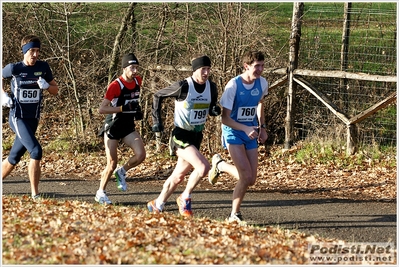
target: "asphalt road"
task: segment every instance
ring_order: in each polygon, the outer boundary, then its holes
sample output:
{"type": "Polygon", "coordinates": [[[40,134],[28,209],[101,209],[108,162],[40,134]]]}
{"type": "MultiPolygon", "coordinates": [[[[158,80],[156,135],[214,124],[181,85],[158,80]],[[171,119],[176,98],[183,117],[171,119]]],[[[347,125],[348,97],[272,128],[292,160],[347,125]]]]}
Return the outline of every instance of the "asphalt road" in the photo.
{"type": "MultiPolygon", "coordinates": [[[[290,194],[263,192],[256,192],[249,190],[246,195],[241,210],[245,220],[250,224],[261,226],[271,225],[288,229],[292,229],[326,238],[336,238],[350,242],[396,242],[397,236],[397,229],[396,202],[360,201],[329,198],[323,197],[316,194],[304,194],[300,193],[290,194]]],[[[221,190],[216,187],[198,186],[192,197],[192,205],[194,216],[201,216],[221,220],[225,219],[230,214],[232,190],[221,190]]],[[[40,191],[47,196],[60,199],[79,200],[95,203],[94,197],[100,181],[94,180],[60,179],[42,178],[39,187],[40,191]]],[[[145,207],[147,202],[157,197],[162,187],[163,180],[143,181],[145,180],[132,178],[128,180],[128,192],[117,191],[114,180],[110,182],[107,189],[108,195],[114,204],[145,207]]],[[[27,177],[8,177],[2,183],[2,195],[9,195],[30,194],[30,185],[27,177]]],[[[166,212],[179,213],[175,199],[183,189],[183,185],[180,185],[175,193],[168,201],[166,205],[166,212]]]]}

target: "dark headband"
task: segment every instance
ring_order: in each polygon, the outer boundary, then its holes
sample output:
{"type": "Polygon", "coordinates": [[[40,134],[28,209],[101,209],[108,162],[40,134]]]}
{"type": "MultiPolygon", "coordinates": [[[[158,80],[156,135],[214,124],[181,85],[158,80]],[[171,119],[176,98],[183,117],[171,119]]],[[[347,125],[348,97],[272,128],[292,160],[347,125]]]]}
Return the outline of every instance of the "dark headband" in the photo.
{"type": "Polygon", "coordinates": [[[193,71],[195,71],[200,68],[206,66],[212,67],[211,66],[211,61],[209,57],[207,56],[203,56],[198,58],[197,58],[192,61],[192,67],[193,71]]]}
{"type": "Polygon", "coordinates": [[[39,48],[40,50],[40,42],[29,42],[22,46],[22,51],[24,55],[29,49],[34,48],[39,48]]]}

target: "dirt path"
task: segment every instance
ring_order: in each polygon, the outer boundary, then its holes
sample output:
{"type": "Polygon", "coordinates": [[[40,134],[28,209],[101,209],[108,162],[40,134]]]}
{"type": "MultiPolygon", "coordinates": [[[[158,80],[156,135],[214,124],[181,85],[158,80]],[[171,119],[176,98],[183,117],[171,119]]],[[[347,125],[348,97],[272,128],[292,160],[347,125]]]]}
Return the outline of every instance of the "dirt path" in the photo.
{"type": "MultiPolygon", "coordinates": [[[[242,206],[242,212],[244,217],[250,224],[279,226],[283,228],[294,229],[314,235],[317,234],[323,237],[337,238],[351,242],[396,242],[397,235],[396,202],[385,202],[358,200],[348,200],[329,198],[315,194],[306,194],[298,193],[292,194],[248,191],[242,206]]],[[[202,182],[193,193],[192,206],[195,216],[203,216],[215,219],[224,219],[228,216],[231,206],[231,190],[220,190],[220,188],[209,186],[208,182],[202,182]]],[[[95,203],[94,196],[100,181],[87,180],[42,178],[39,187],[41,192],[47,196],[62,199],[80,200],[95,203]]],[[[108,186],[108,195],[113,202],[122,205],[145,207],[147,202],[157,197],[162,187],[163,180],[145,180],[128,178],[128,192],[118,192],[113,180],[108,186]]],[[[9,195],[30,194],[30,186],[27,177],[8,177],[3,181],[2,190],[3,195],[9,195]]],[[[183,189],[182,184],[169,200],[166,206],[167,212],[178,213],[175,199],[183,189]]]]}

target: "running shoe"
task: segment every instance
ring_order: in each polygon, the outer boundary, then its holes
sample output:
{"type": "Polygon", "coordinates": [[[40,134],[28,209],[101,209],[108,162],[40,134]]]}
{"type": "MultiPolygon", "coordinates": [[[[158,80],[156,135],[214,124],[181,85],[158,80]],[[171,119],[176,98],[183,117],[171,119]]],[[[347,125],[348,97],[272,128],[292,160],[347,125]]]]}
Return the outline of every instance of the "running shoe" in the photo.
{"type": "Polygon", "coordinates": [[[123,175],[121,169],[124,167],[120,167],[122,168],[117,169],[114,174],[116,178],[117,186],[117,188],[121,191],[126,191],[127,189],[126,176],[124,173],[123,175]]]}
{"type": "Polygon", "coordinates": [[[245,225],[247,224],[244,220],[242,215],[241,212],[238,212],[233,215],[230,215],[228,219],[229,222],[236,222],[241,225],[245,225]]]}
{"type": "Polygon", "coordinates": [[[100,204],[105,205],[109,205],[113,203],[111,202],[106,194],[106,192],[97,191],[95,198],[95,201],[99,203],[100,204]]]}
{"type": "Polygon", "coordinates": [[[191,198],[183,199],[181,198],[181,194],[176,200],[176,201],[178,205],[180,214],[185,217],[191,217],[193,214],[191,208],[191,198]]]}
{"type": "Polygon", "coordinates": [[[147,203],[147,207],[150,212],[159,213],[163,211],[159,209],[156,206],[156,199],[153,200],[147,203]]]}
{"type": "Polygon", "coordinates": [[[221,173],[217,167],[217,166],[220,162],[224,161],[219,154],[215,154],[212,158],[212,165],[211,169],[208,174],[208,178],[209,182],[213,185],[216,183],[218,178],[220,174],[221,173]]]}
{"type": "Polygon", "coordinates": [[[31,196],[31,199],[35,202],[41,202],[43,200],[43,196],[40,194],[36,194],[35,196],[31,196]]]}

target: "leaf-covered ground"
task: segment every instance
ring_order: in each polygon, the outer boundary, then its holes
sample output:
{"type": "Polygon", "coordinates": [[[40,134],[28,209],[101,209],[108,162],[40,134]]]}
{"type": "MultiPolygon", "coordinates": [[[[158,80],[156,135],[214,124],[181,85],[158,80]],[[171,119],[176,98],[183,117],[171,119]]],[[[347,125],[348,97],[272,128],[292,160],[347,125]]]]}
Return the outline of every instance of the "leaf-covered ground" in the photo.
{"type": "MultiPolygon", "coordinates": [[[[45,199],[36,203],[26,197],[3,196],[2,205],[3,219],[3,264],[240,264],[310,264],[308,245],[317,242],[338,242],[345,244],[342,240],[326,240],[319,237],[274,227],[260,228],[235,224],[203,218],[187,219],[169,213],[151,214],[146,210],[117,206],[104,207],[77,201],[58,201],[54,199],[45,199]]],[[[357,199],[370,199],[392,201],[396,201],[396,166],[388,167],[383,158],[378,162],[367,161],[350,168],[340,167],[337,163],[325,164],[297,164],[291,150],[277,156],[261,149],[260,158],[259,175],[256,185],[250,189],[284,192],[305,192],[328,196],[357,199]]],[[[49,153],[43,158],[43,177],[73,177],[77,179],[99,179],[105,160],[102,154],[93,153],[85,155],[49,153]]],[[[133,171],[144,177],[167,177],[174,167],[175,159],[161,156],[149,149],[147,160],[133,171]]],[[[226,174],[222,174],[218,183],[219,188],[231,189],[234,183],[226,174]]],[[[15,171],[14,175],[26,175],[26,160],[15,171]]],[[[130,153],[121,149],[122,158],[130,153]]],[[[379,262],[366,262],[373,265],[379,262]]],[[[222,155],[229,161],[227,154],[222,155]]],[[[351,261],[352,264],[361,262],[351,261]]]]}
{"type": "MultiPolygon", "coordinates": [[[[39,202],[34,202],[27,197],[3,196],[3,264],[193,264],[236,264],[240,265],[255,264],[310,264],[308,244],[328,242],[336,242],[344,246],[345,241],[322,239],[318,237],[274,227],[257,228],[252,226],[241,226],[236,223],[230,223],[202,218],[188,219],[168,213],[152,214],[147,211],[120,206],[101,206],[78,201],[59,201],[52,199],[44,199],[39,202]]],[[[350,261],[351,264],[359,264],[361,261],[350,261]]],[[[373,265],[379,262],[368,262],[373,265]]]]}
{"type": "Polygon", "coordinates": [[[168,213],[154,214],[125,207],[101,207],[76,201],[68,201],[44,200],[40,203],[34,203],[27,198],[3,197],[3,263],[46,264],[52,263],[67,264],[121,264],[215,264],[234,263],[238,264],[289,263],[306,263],[307,241],[309,237],[300,234],[273,228],[256,229],[249,227],[240,227],[237,223],[216,222],[209,219],[185,219],[168,213]]]}

